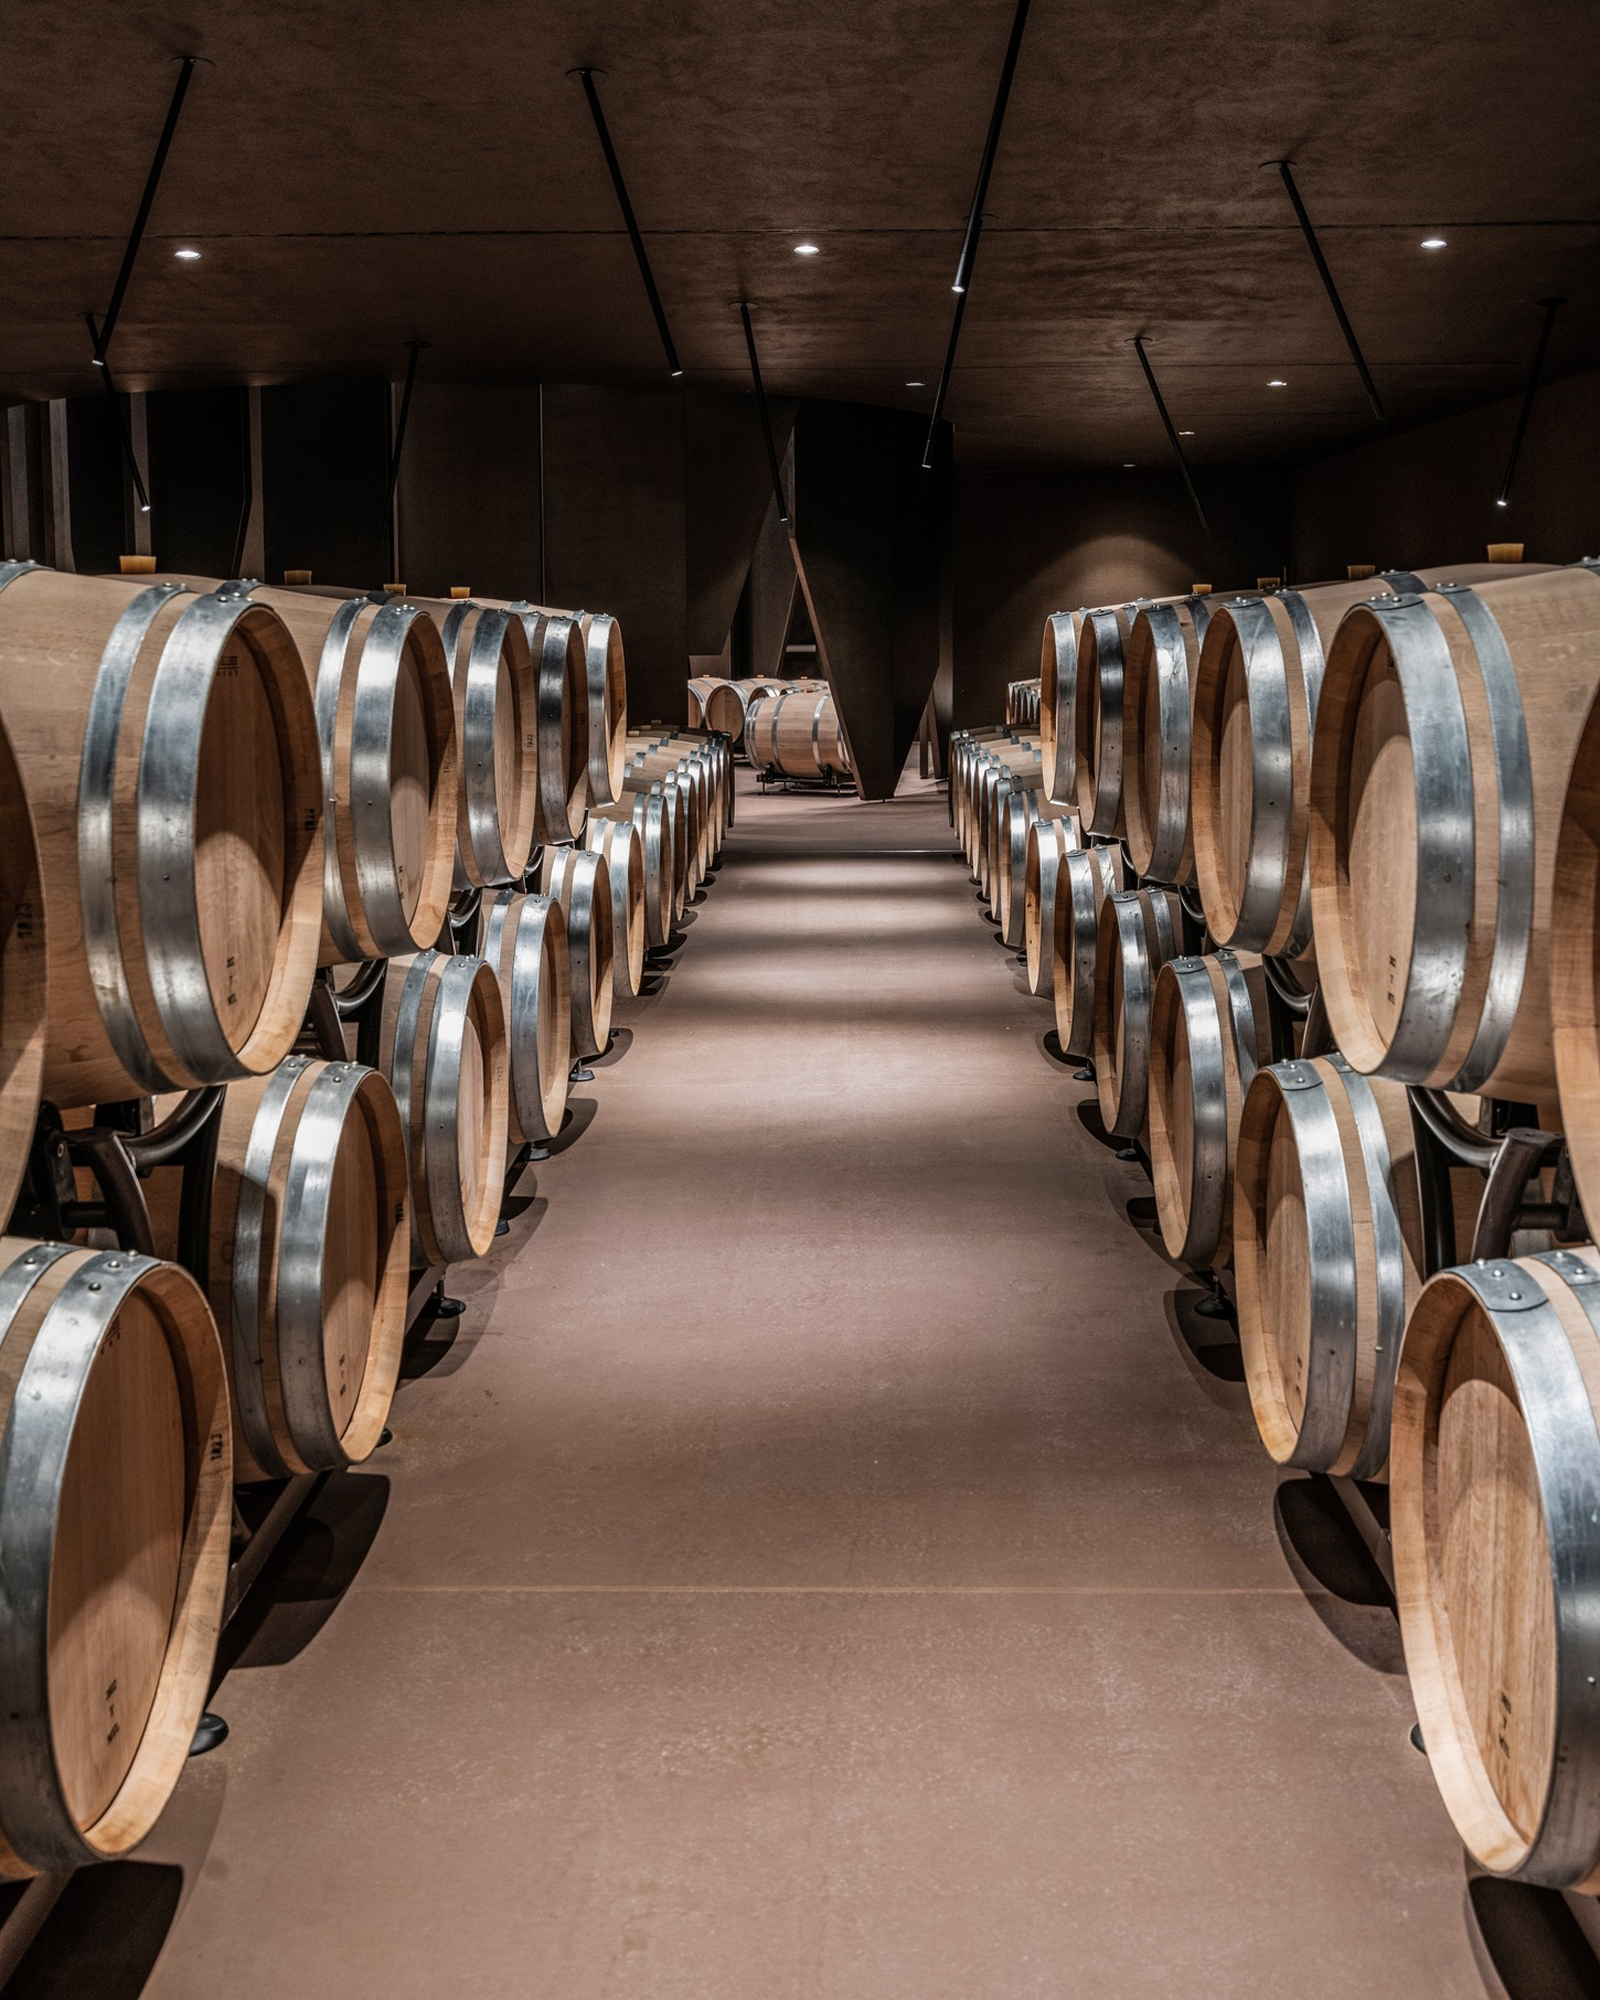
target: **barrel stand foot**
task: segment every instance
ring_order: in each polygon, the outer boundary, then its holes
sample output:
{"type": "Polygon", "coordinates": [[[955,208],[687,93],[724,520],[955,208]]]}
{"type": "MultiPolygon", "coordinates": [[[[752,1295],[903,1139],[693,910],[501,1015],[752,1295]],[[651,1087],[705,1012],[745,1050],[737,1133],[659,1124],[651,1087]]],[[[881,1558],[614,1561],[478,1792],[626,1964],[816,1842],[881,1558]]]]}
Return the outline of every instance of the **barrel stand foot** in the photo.
{"type": "Polygon", "coordinates": [[[431,1317],[438,1319],[448,1319],[461,1316],[465,1311],[465,1300],[443,1295],[442,1290],[431,1307],[431,1317]]]}
{"type": "Polygon", "coordinates": [[[1195,1274],[1201,1277],[1212,1287],[1209,1293],[1193,1309],[1197,1316],[1220,1320],[1231,1320],[1234,1316],[1233,1309],[1216,1273],[1211,1271],[1195,1274]]]}
{"type": "Polygon", "coordinates": [[[583,1061],[574,1065],[569,1074],[569,1083],[589,1082],[594,1080],[594,1072],[583,1061]]]}
{"type": "Polygon", "coordinates": [[[1097,1080],[1092,1061],[1085,1059],[1082,1066],[1074,1074],[1074,1080],[1086,1083],[1093,1083],[1097,1080]]]}
{"type": "Polygon", "coordinates": [[[205,1754],[219,1747],[229,1736],[229,1726],[223,1717],[207,1710],[202,1715],[196,1728],[188,1755],[193,1757],[205,1754]]]}
{"type": "Polygon", "coordinates": [[[1131,1163],[1137,1163],[1141,1156],[1136,1144],[1129,1143],[1118,1147],[1115,1157],[1120,1161],[1131,1163]]]}

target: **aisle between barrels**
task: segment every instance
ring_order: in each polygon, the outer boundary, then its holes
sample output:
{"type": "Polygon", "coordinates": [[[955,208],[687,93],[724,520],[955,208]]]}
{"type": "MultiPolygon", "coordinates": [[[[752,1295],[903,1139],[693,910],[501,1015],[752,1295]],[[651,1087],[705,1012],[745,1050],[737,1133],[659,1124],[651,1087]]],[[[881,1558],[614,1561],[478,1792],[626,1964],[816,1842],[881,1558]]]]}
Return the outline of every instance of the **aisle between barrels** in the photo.
{"type": "Polygon", "coordinates": [[[1079,1118],[1095,1097],[1039,1046],[1052,1017],[980,915],[935,790],[910,779],[892,804],[743,795],[726,859],[659,991],[617,1010],[632,1038],[574,1096],[578,1138],[525,1179],[509,1238],[451,1279],[468,1312],[427,1344],[394,1409],[395,1444],[355,1475],[302,1550],[277,1630],[317,1625],[351,1536],[383,1519],[352,1584],[303,1649],[262,1637],[218,1698],[234,1732],[184,1788],[222,1794],[215,1831],[189,1855],[191,1893],[148,1991],[154,2000],[408,2000],[450,1992],[588,2000],[1134,2000],[1176,1993],[1457,1996],[1479,1991],[1462,1917],[1462,1856],[1408,1730],[1412,1714],[1388,1615],[1316,1585],[1279,1544],[1275,1468],[1257,1444],[1225,1329],[1208,1331],[1154,1237],[1149,1185],[1079,1118]]]}

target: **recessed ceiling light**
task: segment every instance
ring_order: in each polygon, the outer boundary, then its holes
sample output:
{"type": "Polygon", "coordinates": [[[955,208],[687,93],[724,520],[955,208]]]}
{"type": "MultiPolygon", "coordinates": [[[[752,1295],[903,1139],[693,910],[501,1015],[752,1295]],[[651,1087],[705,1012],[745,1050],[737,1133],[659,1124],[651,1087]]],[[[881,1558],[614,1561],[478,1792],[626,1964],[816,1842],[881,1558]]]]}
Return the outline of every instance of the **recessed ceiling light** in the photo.
{"type": "Polygon", "coordinates": [[[1420,247],[1425,250],[1434,251],[1448,247],[1446,239],[1435,236],[1422,240],[1420,247]]]}
{"type": "Polygon", "coordinates": [[[1504,498],[1498,498],[1496,502],[1497,507],[1504,508],[1508,506],[1508,501],[1504,498]]]}
{"type": "Polygon", "coordinates": [[[182,261],[198,261],[201,257],[201,253],[195,248],[179,248],[174,253],[175,258],[182,261]]]}
{"type": "Polygon", "coordinates": [[[1195,431],[1186,429],[1178,431],[1179,436],[1186,437],[1191,437],[1195,435],[1195,431]]]}
{"type": "Polygon", "coordinates": [[[1127,462],[1123,462],[1123,469],[1135,469],[1135,462],[1129,461],[1127,462]]]}
{"type": "Polygon", "coordinates": [[[811,241],[802,241],[794,246],[794,253],[803,256],[814,256],[820,254],[820,246],[811,241]]]}
{"type": "Polygon", "coordinates": [[[920,380],[908,380],[905,385],[907,388],[920,388],[926,385],[920,380]]]}
{"type": "Polygon", "coordinates": [[[1288,386],[1286,380],[1279,378],[1273,378],[1267,385],[1269,388],[1280,389],[1288,386]]]}

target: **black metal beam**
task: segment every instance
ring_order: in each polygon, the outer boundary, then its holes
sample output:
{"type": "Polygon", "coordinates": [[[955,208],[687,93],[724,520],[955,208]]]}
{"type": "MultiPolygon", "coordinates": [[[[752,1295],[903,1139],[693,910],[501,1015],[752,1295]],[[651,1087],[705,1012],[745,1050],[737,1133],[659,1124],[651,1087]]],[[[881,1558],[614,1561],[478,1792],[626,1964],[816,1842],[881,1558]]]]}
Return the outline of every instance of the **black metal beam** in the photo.
{"type": "Polygon", "coordinates": [[[1177,461],[1199,522],[1203,530],[1209,533],[1209,524],[1178,434],[1172,421],[1156,378],[1146,353],[1143,336],[1134,338],[1133,344],[1177,461]]]}
{"type": "Polygon", "coordinates": [[[103,367],[137,257],[192,75],[200,57],[185,56],[180,59],[180,70],[114,288],[110,304],[96,334],[93,358],[95,365],[103,367]]]}
{"type": "Polygon", "coordinates": [[[1275,160],[1265,164],[1277,169],[1358,372],[1374,415],[1379,423],[1388,423],[1387,414],[1328,265],[1315,230],[1294,180],[1291,160],[1275,160]]]}
{"type": "Polygon", "coordinates": [[[982,226],[983,208],[995,160],[1031,0],[1016,0],[1015,10],[964,236],[953,288],[957,298],[946,355],[937,388],[922,464],[925,471],[932,468],[935,442],[952,374],[982,226]]]}
{"type": "Polygon", "coordinates": [[[789,515],[760,368],[748,303],[740,300],[739,308],[774,495],[780,522],[786,527],[789,523],[789,515]]]}
{"type": "Polygon", "coordinates": [[[585,67],[567,73],[577,75],[581,81],[651,308],[671,375],[676,380],[683,372],[624,179],[593,79],[607,72],[585,67]]]}
{"type": "Polygon", "coordinates": [[[1508,461],[1496,505],[1503,508],[1508,505],[1510,490],[1531,416],[1534,400],[1540,381],[1557,311],[1565,300],[1559,296],[1538,301],[1545,314],[1529,375],[1522,405],[1513,438],[1508,461]]]}
{"type": "Polygon", "coordinates": [[[431,344],[426,341],[415,339],[407,342],[408,360],[401,402],[389,464],[383,531],[387,548],[390,580],[394,580],[397,555],[393,510],[401,457],[420,351],[431,344]]]}
{"type": "MultiPolygon", "coordinates": [[[[141,512],[151,512],[148,496],[134,450],[121,399],[108,362],[103,359],[100,363],[102,385],[111,402],[116,419],[125,462],[136,492],[141,512]]],[[[93,313],[86,313],[85,318],[92,340],[97,340],[98,332],[93,313]]]]}

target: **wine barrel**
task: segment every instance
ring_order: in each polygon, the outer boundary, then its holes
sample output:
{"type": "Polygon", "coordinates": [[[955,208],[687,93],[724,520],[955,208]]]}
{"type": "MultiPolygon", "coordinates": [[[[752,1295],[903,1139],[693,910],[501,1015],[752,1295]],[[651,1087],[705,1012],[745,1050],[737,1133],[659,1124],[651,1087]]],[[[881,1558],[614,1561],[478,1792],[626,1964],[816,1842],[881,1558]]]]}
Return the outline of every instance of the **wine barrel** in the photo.
{"type": "Polygon", "coordinates": [[[1133,619],[1125,651],[1122,718],[1122,785],[1128,852],[1135,871],[1143,877],[1176,885],[1186,883],[1193,870],[1193,841],[1190,810],[1192,698],[1200,651],[1213,602],[1207,595],[1142,606],[1133,619]]]}
{"type": "Polygon", "coordinates": [[[1559,831],[1552,892],[1551,951],[1551,996],[1554,1064],[1570,1161],[1585,1212],[1600,1221],[1600,980],[1595,962],[1600,929],[1600,699],[1591,703],[1573,759],[1559,831]]]}
{"type": "MultiPolygon", "coordinates": [[[[1011,855],[1010,817],[1013,800],[1025,801],[1029,793],[1042,793],[1041,766],[1035,761],[1011,768],[998,777],[988,798],[983,844],[979,859],[979,878],[983,893],[997,922],[1005,924],[1011,855]]],[[[1020,941],[1020,907],[1018,913],[1018,936],[1013,942],[1020,941]]],[[[1024,815],[1028,809],[1024,803],[1021,808],[1024,815]]]]}
{"type": "Polygon", "coordinates": [[[1094,1054],[1098,1100],[1106,1132],[1131,1141],[1143,1136],[1147,1122],[1153,997],[1161,966],[1183,950],[1182,908],[1174,891],[1143,889],[1110,895],[1100,908],[1096,946],[1094,1054]]]}
{"type": "Polygon", "coordinates": [[[535,750],[541,739],[541,636],[536,623],[503,604],[459,598],[436,606],[451,679],[461,768],[457,831],[457,888],[497,886],[520,880],[531,856],[538,815],[540,774],[535,750]]]}
{"type": "Polygon", "coordinates": [[[523,769],[532,763],[535,798],[533,840],[541,842],[569,840],[581,830],[590,794],[589,697],[589,665],[579,618],[517,600],[498,608],[509,609],[521,626],[529,649],[534,685],[532,734],[524,738],[523,769]]]}
{"type": "Polygon", "coordinates": [[[692,679],[688,684],[691,696],[688,719],[690,726],[724,731],[735,739],[742,737],[745,718],[745,694],[736,683],[707,677],[692,679]]]}
{"type": "Polygon", "coordinates": [[[198,1284],[181,1268],[123,1251],[97,1251],[0,1237],[0,1517],[4,1522],[3,1616],[0,1620],[0,1874],[18,1877],[122,1857],[149,1833],[182,1774],[209,1687],[227,1588],[232,1496],[227,1383],[215,1328],[198,1284]]]}
{"type": "Polygon", "coordinates": [[[411,1190],[412,1248],[417,1261],[432,1266],[484,1255],[492,1243],[501,1203],[508,1134],[508,1053],[505,1015],[495,975],[480,957],[452,957],[433,950],[388,962],[381,1022],[380,1064],[393,1086],[406,1136],[411,1190]]]}
{"type": "Polygon", "coordinates": [[[1064,860],[1078,846],[1077,824],[1071,815],[1063,812],[1059,817],[1040,817],[1029,827],[1025,860],[1023,904],[1023,937],[1029,991],[1036,996],[1052,999],[1054,983],[1053,947],[1058,887],[1065,888],[1064,860]]]}
{"type": "Polygon", "coordinates": [[[1338,1056],[1283,1062],[1256,1072],[1241,1112],[1235,1173],[1233,1252],[1241,1345],[1256,1424],[1268,1451],[1279,1464],[1367,1479],[1380,1475],[1387,1461],[1395,1366],[1408,1311],[1420,1289],[1424,1250],[1410,1111],[1403,1086],[1357,1074],[1338,1056]]]}
{"type": "Polygon", "coordinates": [[[588,759],[588,791],[591,802],[603,805],[617,800],[622,782],[627,732],[627,709],[625,655],[619,621],[612,614],[583,612],[579,620],[584,655],[587,696],[586,740],[588,759]]]}
{"type": "Polygon", "coordinates": [[[1406,1329],[1394,1399],[1391,1499],[1395,1578],[1407,1670],[1432,1773],[1459,1835],[1481,1868],[1552,1889],[1600,1890],[1600,1747],[1595,1741],[1596,1682],[1600,1679],[1600,1539],[1594,1531],[1595,1494],[1600,1488],[1600,1392],[1594,1360],[1600,1329],[1600,1254],[1588,1246],[1440,1272],[1422,1291],[1406,1329]]]}
{"type": "Polygon", "coordinates": [[[669,941],[679,909],[674,900],[672,830],[666,799],[661,787],[654,783],[648,792],[624,790],[620,799],[612,806],[599,808],[591,818],[590,831],[602,818],[627,818],[637,832],[643,874],[645,938],[647,948],[664,948],[669,941]]]}
{"type": "Polygon", "coordinates": [[[609,872],[604,856],[591,851],[565,847],[546,849],[542,865],[541,889],[560,903],[566,925],[570,957],[572,1053],[580,1059],[603,1053],[609,1042],[613,1004],[613,921],[609,872]]]}
{"type": "Polygon", "coordinates": [[[587,847],[604,857],[611,884],[613,993],[618,997],[637,997],[643,980],[646,943],[646,894],[642,845],[632,818],[601,818],[590,821],[587,847]]]}
{"type": "Polygon", "coordinates": [[[1025,938],[1028,859],[1031,829],[1039,820],[1060,818],[1068,810],[1049,801],[1041,785],[1013,790],[1006,802],[999,826],[998,852],[992,906],[1005,942],[1015,948],[1023,946],[1025,938]]]}
{"type": "Polygon", "coordinates": [[[778,695],[753,698],[747,710],[745,736],[750,762],[794,777],[821,778],[831,773],[847,773],[851,767],[831,689],[818,690],[789,687],[778,695]]]}
{"type": "Polygon", "coordinates": [[[8,735],[0,723],[0,1226],[10,1215],[26,1169],[41,1094],[47,1034],[46,997],[47,973],[45,914],[37,850],[23,782],[8,735]]]}
{"type": "Polygon", "coordinates": [[[254,586],[250,596],[278,614],[294,639],[311,681],[321,751],[325,817],[322,965],[411,952],[438,937],[451,896],[462,784],[450,669],[436,622],[424,607],[383,593],[344,599],[312,596],[302,591],[254,586]]]}
{"type": "Polygon", "coordinates": [[[1096,1016],[1096,972],[1100,910],[1108,897],[1122,890],[1123,878],[1121,849],[1114,846],[1099,846],[1069,851],[1058,868],[1050,958],[1052,995],[1059,1043],[1063,1053],[1084,1058],[1092,1054],[1096,1016]]]}
{"type": "Polygon", "coordinates": [[[1223,948],[1208,957],[1176,957],[1163,966],[1156,981],[1150,1033],[1149,1150],[1160,1229],[1169,1255],[1199,1269],[1224,1266],[1231,1254],[1234,1165],[1243,1100],[1258,1069],[1270,1065],[1273,1055],[1268,980],[1260,957],[1223,948]]]}
{"type": "Polygon", "coordinates": [[[1002,727],[992,727],[980,730],[954,731],[950,735],[946,781],[947,817],[952,828],[957,830],[959,843],[961,813],[965,804],[967,775],[980,751],[995,741],[1011,737],[1012,732],[1002,727]]]}
{"type": "Polygon", "coordinates": [[[1046,790],[1053,800],[1076,807],[1076,738],[1075,715],[1079,637],[1086,610],[1054,612],[1045,619],[1041,652],[1039,729],[1046,790]]]}
{"type": "Polygon", "coordinates": [[[726,746],[714,739],[677,732],[651,742],[634,741],[634,760],[639,767],[655,772],[674,772],[688,781],[691,791],[691,822],[703,872],[716,864],[731,819],[732,765],[726,746]]]}
{"type": "Polygon", "coordinates": [[[1338,631],[1323,684],[1311,783],[1311,890],[1322,991],[1335,1040],[1357,1068],[1410,1082],[1533,1101],[1553,1097],[1557,1081],[1551,1027],[1552,894],[1563,803],[1585,719],[1600,680],[1600,573],[1579,566],[1371,601],[1352,610],[1338,631]]]}
{"type": "MultiPolygon", "coordinates": [[[[636,817],[639,799],[658,801],[660,811],[660,839],[663,862],[657,886],[671,893],[670,911],[657,919],[665,922],[660,939],[650,933],[650,944],[663,944],[686,905],[690,893],[687,819],[676,781],[670,784],[645,772],[630,772],[625,781],[625,797],[634,800],[636,817]]],[[[650,848],[646,821],[646,858],[648,871],[650,848]]]]}
{"type": "MultiPolygon", "coordinates": [[[[1209,928],[1219,942],[1275,954],[1297,954],[1311,937],[1312,919],[1307,877],[1313,741],[1324,692],[1327,653],[1347,612],[1422,592],[1453,574],[1449,568],[1408,572],[1229,599],[1214,604],[1197,668],[1192,713],[1191,804],[1197,880],[1209,928]]],[[[1461,582],[1508,575],[1504,566],[1465,565],[1452,572],[1461,582]]]]}
{"type": "Polygon", "coordinates": [[[497,893],[485,916],[481,954],[498,979],[507,1029],[510,1098],[507,1130],[513,1142],[543,1144],[559,1136],[566,1107],[571,1060],[571,983],[564,914],[556,900],[507,889],[497,893]]]}
{"type": "MultiPolygon", "coordinates": [[[[1009,730],[990,730],[952,739],[951,798],[951,823],[955,830],[958,844],[971,861],[974,857],[973,820],[977,809],[979,778],[998,759],[1008,754],[1023,754],[1025,740],[1009,730]]],[[[1037,743],[1025,753],[1028,758],[1037,758],[1037,743]]]]}
{"type": "Polygon", "coordinates": [[[290,1055],[273,1075],[230,1085],[221,1112],[211,1208],[209,1294],[228,1362],[237,1478],[247,1480],[334,1469],[363,1461],[379,1443],[396,1384],[405,1327],[410,1244],[406,1141],[394,1093],[385,1077],[369,1067],[290,1055]]]}
{"type": "Polygon", "coordinates": [[[1085,834],[1115,835],[1123,831],[1122,788],[1125,650],[1134,612],[1132,605],[1086,611],[1078,636],[1077,682],[1073,713],[1076,744],[1075,771],[1076,805],[1085,834]]]}
{"type": "Polygon", "coordinates": [[[1040,679],[1014,681],[1008,684],[1006,711],[1007,724],[1036,727],[1040,719],[1040,679]]]}
{"type": "Polygon", "coordinates": [[[67,575],[16,562],[0,564],[0,719],[9,730],[35,832],[42,894],[49,917],[44,1095],[63,1108],[221,1082],[274,1068],[300,1028],[318,959],[323,889],[322,793],[316,722],[306,673],[283,620],[236,585],[200,595],[175,584],[67,575]]]}
{"type": "Polygon", "coordinates": [[[626,783],[647,785],[658,781],[675,814],[674,839],[675,874],[685,900],[697,890],[707,870],[710,841],[703,781],[687,759],[667,753],[636,753],[630,764],[626,783]]]}

